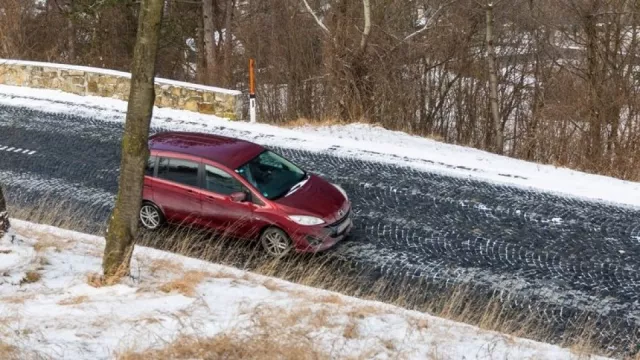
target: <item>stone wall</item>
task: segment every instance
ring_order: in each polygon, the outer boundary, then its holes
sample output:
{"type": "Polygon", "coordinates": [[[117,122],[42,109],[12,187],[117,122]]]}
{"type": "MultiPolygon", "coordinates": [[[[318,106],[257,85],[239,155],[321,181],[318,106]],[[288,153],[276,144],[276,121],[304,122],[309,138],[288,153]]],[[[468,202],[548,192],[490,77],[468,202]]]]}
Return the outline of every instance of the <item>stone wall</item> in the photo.
{"type": "MultiPolygon", "coordinates": [[[[54,89],[85,96],[89,95],[121,99],[126,101],[129,95],[130,83],[130,74],[122,72],[93,68],[65,65],[0,59],[0,84],[38,88],[54,89]]],[[[241,118],[242,100],[242,94],[238,91],[205,86],[157,78],[155,86],[156,94],[156,106],[192,111],[236,120],[241,118]]]]}

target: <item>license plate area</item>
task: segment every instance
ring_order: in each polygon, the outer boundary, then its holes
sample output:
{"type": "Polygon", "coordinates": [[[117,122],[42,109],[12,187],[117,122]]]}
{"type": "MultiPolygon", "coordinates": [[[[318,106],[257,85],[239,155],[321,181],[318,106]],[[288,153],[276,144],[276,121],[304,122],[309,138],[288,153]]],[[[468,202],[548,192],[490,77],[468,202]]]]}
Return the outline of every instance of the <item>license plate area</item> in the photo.
{"type": "Polygon", "coordinates": [[[352,223],[351,218],[347,218],[344,222],[337,227],[336,232],[337,235],[341,235],[351,224],[352,223]]]}

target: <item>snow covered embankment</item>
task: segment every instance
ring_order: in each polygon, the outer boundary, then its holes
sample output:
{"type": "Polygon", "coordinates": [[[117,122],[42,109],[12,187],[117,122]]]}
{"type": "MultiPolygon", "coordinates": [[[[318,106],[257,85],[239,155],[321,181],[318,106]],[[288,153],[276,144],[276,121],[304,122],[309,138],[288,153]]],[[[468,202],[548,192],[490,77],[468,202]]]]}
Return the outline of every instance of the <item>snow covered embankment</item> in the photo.
{"type": "Polygon", "coordinates": [[[395,358],[424,359],[571,359],[578,357],[566,349],[500,334],[380,303],[352,298],[148,248],[137,246],[132,263],[132,277],[112,286],[101,286],[92,275],[100,271],[104,238],[13,220],[13,233],[0,241],[0,359],[22,359],[39,356],[57,359],[92,359],[201,358],[205,355],[230,359],[321,359],[328,358],[381,359],[395,358]]]}

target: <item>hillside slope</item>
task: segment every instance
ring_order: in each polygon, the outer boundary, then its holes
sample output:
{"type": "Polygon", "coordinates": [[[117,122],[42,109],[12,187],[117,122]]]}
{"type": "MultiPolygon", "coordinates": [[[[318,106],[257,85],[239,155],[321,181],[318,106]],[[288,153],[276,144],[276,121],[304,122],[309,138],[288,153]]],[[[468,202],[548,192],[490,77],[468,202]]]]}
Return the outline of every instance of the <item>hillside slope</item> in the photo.
{"type": "Polygon", "coordinates": [[[103,284],[95,274],[99,271],[104,242],[102,238],[52,227],[14,220],[14,232],[0,241],[0,359],[50,358],[55,359],[176,359],[199,358],[254,359],[276,358],[289,359],[562,359],[592,358],[565,349],[501,334],[380,303],[352,298],[218,265],[138,246],[133,256],[131,276],[116,284],[103,284]]]}

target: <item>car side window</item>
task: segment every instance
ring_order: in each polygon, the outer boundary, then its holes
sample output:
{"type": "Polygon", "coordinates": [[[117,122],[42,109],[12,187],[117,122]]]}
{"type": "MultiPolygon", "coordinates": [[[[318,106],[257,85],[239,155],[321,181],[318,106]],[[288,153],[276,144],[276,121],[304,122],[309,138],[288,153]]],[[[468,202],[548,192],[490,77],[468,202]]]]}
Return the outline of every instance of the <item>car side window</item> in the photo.
{"type": "Polygon", "coordinates": [[[148,158],[145,170],[145,175],[153,177],[156,164],[157,157],[152,155],[148,158]]]}
{"type": "Polygon", "coordinates": [[[158,172],[157,177],[163,179],[185,185],[194,187],[198,187],[198,172],[199,164],[195,162],[186,160],[160,157],[158,164],[158,172]]]}
{"type": "Polygon", "coordinates": [[[205,165],[205,189],[212,192],[223,195],[229,195],[234,193],[246,191],[246,188],[237,180],[225,171],[209,165],[205,165]]]}

